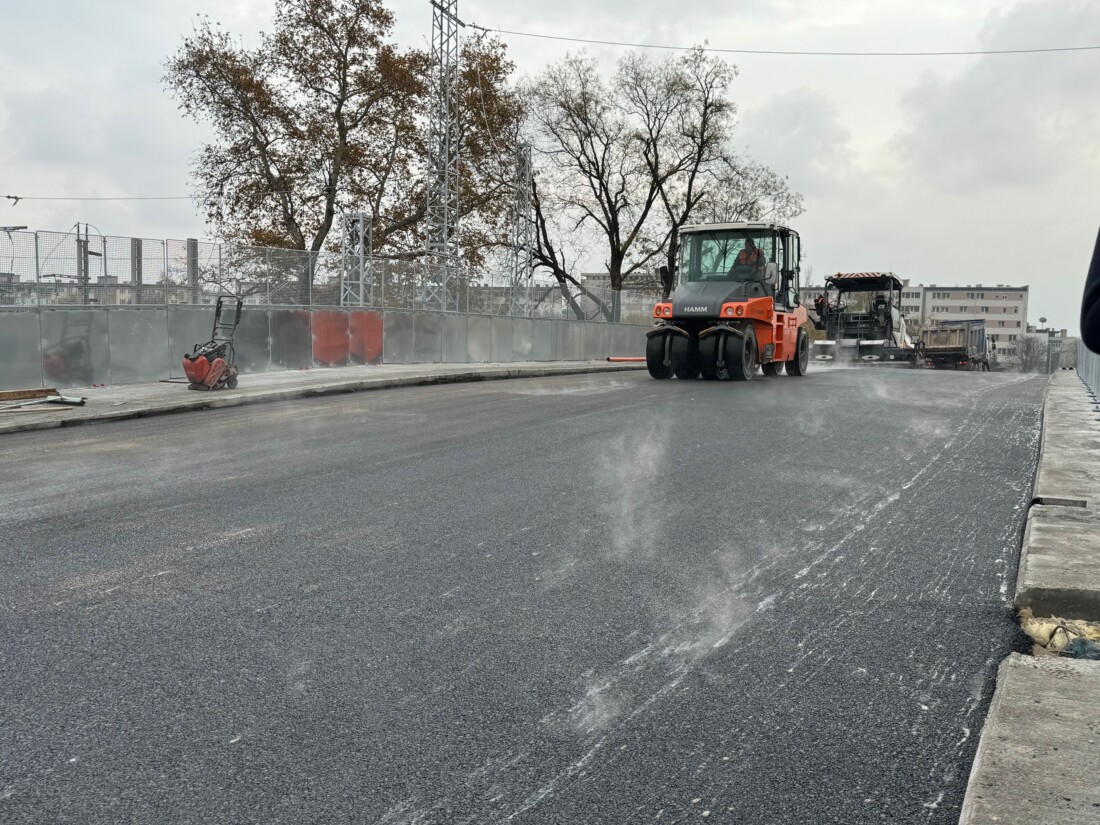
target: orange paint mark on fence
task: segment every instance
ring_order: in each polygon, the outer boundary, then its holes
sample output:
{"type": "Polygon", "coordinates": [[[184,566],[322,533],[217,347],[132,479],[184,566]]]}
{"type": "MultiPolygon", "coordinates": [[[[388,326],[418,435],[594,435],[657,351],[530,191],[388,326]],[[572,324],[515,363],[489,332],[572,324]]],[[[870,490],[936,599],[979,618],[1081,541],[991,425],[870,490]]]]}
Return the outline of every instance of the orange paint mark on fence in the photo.
{"type": "Polygon", "coordinates": [[[351,363],[356,364],[370,364],[380,362],[382,355],[382,316],[377,312],[358,310],[354,310],[348,313],[349,344],[351,363]]]}
{"type": "Polygon", "coordinates": [[[350,349],[348,312],[334,310],[312,310],[312,344],[313,360],[316,365],[340,366],[349,364],[350,349]]]}

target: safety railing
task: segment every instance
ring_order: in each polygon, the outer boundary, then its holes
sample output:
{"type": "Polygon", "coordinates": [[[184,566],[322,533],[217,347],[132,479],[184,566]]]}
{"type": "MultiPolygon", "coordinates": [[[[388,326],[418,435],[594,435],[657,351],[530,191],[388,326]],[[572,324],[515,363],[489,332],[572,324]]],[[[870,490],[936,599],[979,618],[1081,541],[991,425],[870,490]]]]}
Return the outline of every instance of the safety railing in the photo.
{"type": "Polygon", "coordinates": [[[85,232],[13,231],[0,232],[0,308],[55,307],[112,307],[212,305],[219,294],[233,293],[252,306],[336,307],[352,305],[382,310],[443,311],[482,315],[545,318],[585,322],[647,322],[660,293],[653,282],[616,293],[604,285],[547,282],[532,278],[516,284],[504,265],[487,265],[477,271],[462,264],[449,275],[444,306],[423,261],[380,259],[355,260],[350,272],[340,254],[200,241],[102,236],[85,232]],[[346,280],[354,280],[355,289],[346,289],[346,280]]]}
{"type": "Polygon", "coordinates": [[[1100,354],[1094,353],[1085,346],[1083,342],[1078,342],[1077,372],[1089,387],[1095,395],[1100,395],[1100,354]]]}

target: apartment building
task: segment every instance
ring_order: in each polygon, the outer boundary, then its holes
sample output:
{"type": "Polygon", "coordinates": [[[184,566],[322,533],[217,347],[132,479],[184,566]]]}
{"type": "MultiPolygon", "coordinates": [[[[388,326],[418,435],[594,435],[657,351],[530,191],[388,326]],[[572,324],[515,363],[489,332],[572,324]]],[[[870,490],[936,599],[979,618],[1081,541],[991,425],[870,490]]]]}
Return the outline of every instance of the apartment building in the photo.
{"type": "Polygon", "coordinates": [[[939,321],[981,319],[986,322],[986,332],[990,339],[998,344],[998,349],[1009,349],[1018,338],[1027,333],[1028,286],[1017,287],[1005,285],[987,286],[978,285],[962,286],[911,285],[907,284],[902,291],[902,310],[908,321],[924,326],[939,321]]]}

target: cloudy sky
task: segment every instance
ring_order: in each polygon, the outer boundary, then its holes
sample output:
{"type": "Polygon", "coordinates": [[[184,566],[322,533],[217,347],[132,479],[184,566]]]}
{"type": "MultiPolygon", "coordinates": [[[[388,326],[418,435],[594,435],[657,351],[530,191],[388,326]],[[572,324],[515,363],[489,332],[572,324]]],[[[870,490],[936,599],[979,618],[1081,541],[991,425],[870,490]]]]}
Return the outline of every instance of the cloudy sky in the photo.
{"type": "MultiPolygon", "coordinates": [[[[1100,50],[1049,54],[917,58],[730,56],[740,70],[733,92],[740,109],[736,143],[748,154],[787,175],[806,199],[806,213],[796,222],[816,278],[835,271],[891,270],[917,284],[1031,284],[1031,322],[1041,316],[1076,333],[1081,287],[1100,222],[1100,50]]],[[[0,75],[0,193],[36,197],[187,196],[190,161],[207,133],[202,124],[183,120],[162,85],[163,63],[199,14],[208,14],[250,41],[269,24],[273,0],[44,0],[6,8],[0,75]]],[[[707,42],[713,48],[825,51],[960,51],[1100,45],[1100,3],[1095,0],[924,0],[727,0],[687,3],[650,0],[562,0],[538,4],[511,0],[459,0],[460,15],[485,27],[583,38],[679,45],[707,42]]],[[[105,234],[180,238],[210,234],[190,201],[24,201],[13,207],[0,202],[0,224],[65,231],[76,221],[89,221],[105,234]]],[[[532,75],[580,45],[507,35],[520,74],[532,75]]],[[[391,0],[399,43],[426,47],[431,25],[430,0],[391,0]]],[[[610,70],[622,49],[587,46],[610,70]]]]}

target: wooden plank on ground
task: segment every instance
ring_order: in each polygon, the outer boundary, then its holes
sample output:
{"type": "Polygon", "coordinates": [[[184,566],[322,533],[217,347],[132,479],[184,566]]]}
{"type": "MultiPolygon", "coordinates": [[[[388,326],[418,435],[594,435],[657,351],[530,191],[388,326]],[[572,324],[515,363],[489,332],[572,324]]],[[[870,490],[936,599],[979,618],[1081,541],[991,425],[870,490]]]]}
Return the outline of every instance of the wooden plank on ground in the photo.
{"type": "Polygon", "coordinates": [[[43,388],[41,389],[32,389],[20,390],[0,391],[0,402],[9,401],[13,401],[28,400],[59,395],[58,390],[53,388],[43,388]]]}

